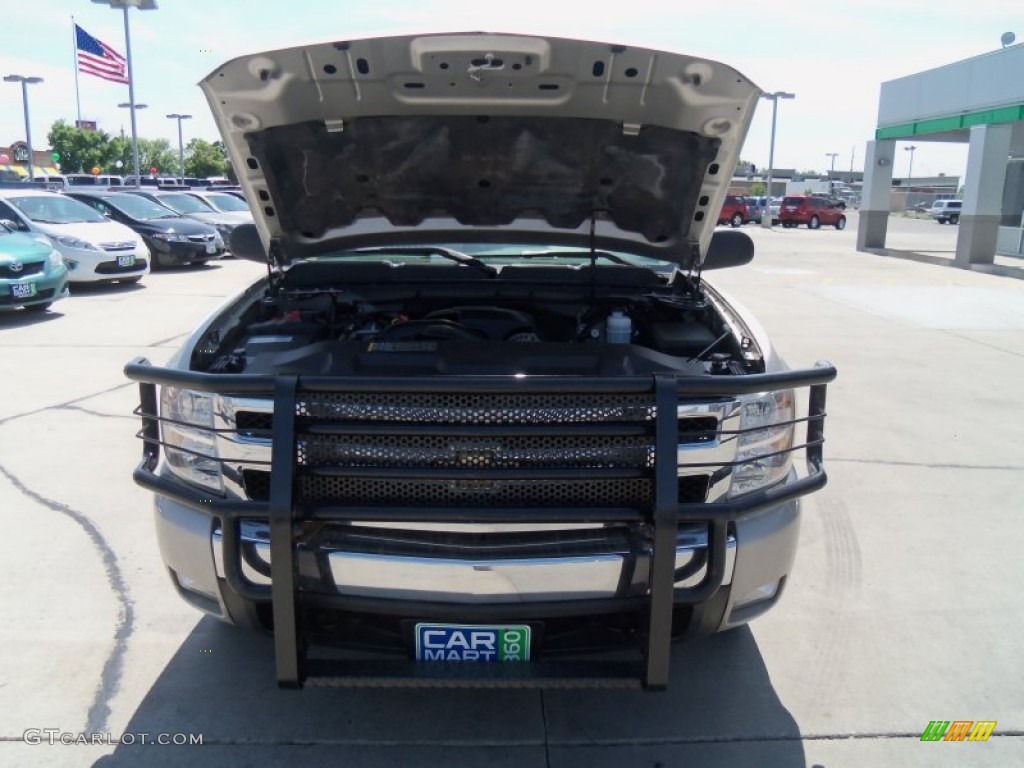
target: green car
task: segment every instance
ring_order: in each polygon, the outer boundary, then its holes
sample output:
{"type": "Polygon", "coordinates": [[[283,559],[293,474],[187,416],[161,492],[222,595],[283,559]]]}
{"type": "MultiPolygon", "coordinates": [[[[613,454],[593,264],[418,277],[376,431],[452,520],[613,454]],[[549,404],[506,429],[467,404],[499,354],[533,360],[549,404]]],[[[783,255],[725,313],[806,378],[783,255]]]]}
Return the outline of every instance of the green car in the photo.
{"type": "Polygon", "coordinates": [[[46,311],[55,300],[68,296],[68,273],[60,254],[45,236],[20,233],[0,221],[0,308],[22,307],[32,311],[46,311]]]}

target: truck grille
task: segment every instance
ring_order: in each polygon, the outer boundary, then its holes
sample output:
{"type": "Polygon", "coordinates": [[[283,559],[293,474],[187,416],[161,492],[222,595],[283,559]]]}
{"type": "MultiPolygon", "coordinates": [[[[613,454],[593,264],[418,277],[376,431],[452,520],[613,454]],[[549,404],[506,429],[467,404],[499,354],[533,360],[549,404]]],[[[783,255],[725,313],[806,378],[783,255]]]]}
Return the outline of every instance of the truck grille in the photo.
{"type": "MultiPolygon", "coordinates": [[[[656,411],[651,394],[559,393],[303,393],[296,403],[296,501],[309,505],[366,506],[416,505],[464,508],[482,506],[568,508],[650,507],[654,493],[655,440],[654,429],[656,411]]],[[[716,416],[698,415],[679,419],[679,445],[707,443],[718,438],[719,422],[716,416]]],[[[244,438],[270,441],[272,434],[272,413],[241,409],[234,414],[235,428],[244,438]]],[[[269,499],[269,473],[264,469],[242,468],[243,488],[250,499],[262,501],[269,499]]],[[[679,501],[704,502],[708,491],[708,474],[684,476],[679,481],[679,501]]]]}
{"type": "Polygon", "coordinates": [[[611,436],[589,435],[559,436],[549,435],[489,438],[422,436],[366,435],[311,437],[298,444],[298,463],[305,466],[386,467],[415,467],[445,469],[594,468],[653,467],[654,443],[648,436],[611,436]]]}
{"type": "MultiPolygon", "coordinates": [[[[508,506],[556,506],[571,507],[594,506],[629,506],[650,501],[651,486],[648,480],[603,481],[576,483],[509,483],[484,487],[479,484],[474,489],[472,481],[433,482],[429,481],[366,481],[360,478],[308,477],[299,482],[300,499],[304,503],[355,503],[369,505],[424,503],[455,506],[472,506],[484,503],[508,506]]],[[[699,503],[706,500],[710,476],[702,474],[680,477],[678,481],[678,499],[680,503],[699,503]]],[[[270,494],[270,473],[262,470],[243,470],[242,475],[246,494],[252,501],[268,501],[270,494]]]]}
{"type": "Polygon", "coordinates": [[[417,393],[366,393],[354,394],[314,393],[303,396],[297,403],[297,417],[326,421],[397,422],[458,425],[467,424],[496,425],[535,424],[545,425],[560,424],[653,421],[655,410],[650,396],[621,394],[575,395],[558,393],[521,395],[480,393],[429,394],[417,393]]]}
{"type": "Polygon", "coordinates": [[[298,483],[301,503],[329,505],[335,503],[366,505],[405,506],[413,505],[467,507],[490,505],[514,507],[631,507],[651,504],[653,485],[648,479],[628,479],[560,481],[524,479],[495,480],[481,479],[410,480],[390,478],[357,478],[326,476],[300,476],[298,483]]]}

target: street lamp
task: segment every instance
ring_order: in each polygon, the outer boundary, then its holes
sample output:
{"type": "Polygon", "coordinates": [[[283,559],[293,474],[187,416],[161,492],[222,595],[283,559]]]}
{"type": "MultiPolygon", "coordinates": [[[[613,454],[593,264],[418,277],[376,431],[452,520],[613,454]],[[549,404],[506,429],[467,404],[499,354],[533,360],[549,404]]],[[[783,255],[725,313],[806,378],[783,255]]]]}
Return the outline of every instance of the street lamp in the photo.
{"type": "Polygon", "coordinates": [[[905,151],[910,151],[910,156],[908,172],[908,190],[911,178],[912,180],[912,172],[914,152],[917,148],[915,144],[907,147],[904,147],[905,151]]]}
{"type": "Polygon", "coordinates": [[[35,84],[43,82],[43,78],[32,76],[24,76],[11,74],[3,78],[5,82],[20,82],[22,88],[27,150],[28,150],[28,161],[29,179],[34,182],[34,157],[32,145],[30,126],[30,118],[27,87],[30,84],[35,84]]]}
{"type": "Polygon", "coordinates": [[[831,157],[831,165],[829,174],[828,178],[829,186],[829,195],[833,195],[833,179],[835,164],[835,160],[839,153],[825,153],[826,157],[831,157]]]}
{"type": "Polygon", "coordinates": [[[777,107],[777,103],[779,99],[794,99],[796,94],[787,92],[778,91],[771,93],[762,93],[761,97],[772,101],[773,105],[772,112],[772,122],[770,144],[769,160],[767,178],[767,189],[769,216],[762,215],[762,226],[770,228],[773,223],[770,211],[770,205],[772,193],[772,181],[774,162],[774,148],[776,127],[777,107]]]}
{"type": "MultiPolygon", "coordinates": [[[[130,109],[131,113],[132,137],[132,141],[134,162],[135,184],[140,186],[139,161],[135,114],[136,110],[148,108],[148,104],[134,104],[127,102],[118,103],[119,108],[130,109]]],[[[123,126],[121,133],[123,138],[123,126]]]]}
{"type": "Polygon", "coordinates": [[[136,108],[134,93],[133,71],[128,10],[133,7],[139,10],[155,10],[157,6],[156,0],[91,0],[95,3],[103,4],[115,9],[121,9],[123,13],[126,45],[126,59],[128,76],[129,96],[128,105],[131,109],[131,120],[134,173],[137,184],[140,179],[140,173],[137,129],[135,112],[136,108]]]}
{"type": "Polygon", "coordinates": [[[184,184],[184,159],[183,150],[182,127],[182,120],[191,119],[192,116],[188,114],[181,114],[173,113],[165,116],[170,119],[177,119],[178,132],[179,154],[180,178],[182,186],[184,184]]]}

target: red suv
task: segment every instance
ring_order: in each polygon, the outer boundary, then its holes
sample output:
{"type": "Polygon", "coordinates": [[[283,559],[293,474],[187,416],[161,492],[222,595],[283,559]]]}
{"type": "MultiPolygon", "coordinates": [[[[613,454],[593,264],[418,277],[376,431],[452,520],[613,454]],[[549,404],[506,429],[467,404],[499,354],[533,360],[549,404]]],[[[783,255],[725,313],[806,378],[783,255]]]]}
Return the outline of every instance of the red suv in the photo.
{"type": "Polygon", "coordinates": [[[844,211],[827,198],[812,196],[785,196],[780,206],[779,219],[783,227],[795,227],[805,223],[809,229],[816,229],[823,225],[832,225],[840,230],[845,228],[846,222],[844,211]]]}
{"type": "Polygon", "coordinates": [[[724,202],[718,218],[718,224],[728,223],[733,227],[738,227],[749,221],[749,211],[745,200],[742,196],[732,195],[727,195],[724,202]]]}

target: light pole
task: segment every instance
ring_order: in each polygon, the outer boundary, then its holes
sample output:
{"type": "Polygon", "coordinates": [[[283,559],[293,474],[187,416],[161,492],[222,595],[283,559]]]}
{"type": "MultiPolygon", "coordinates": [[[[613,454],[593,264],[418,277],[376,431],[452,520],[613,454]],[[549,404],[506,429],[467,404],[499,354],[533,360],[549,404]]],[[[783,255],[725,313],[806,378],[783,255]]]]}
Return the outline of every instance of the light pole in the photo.
{"type": "Polygon", "coordinates": [[[3,78],[5,82],[20,82],[22,90],[25,127],[27,148],[28,152],[28,161],[29,179],[34,182],[34,157],[32,145],[30,125],[30,118],[27,86],[30,84],[35,84],[43,82],[43,78],[32,76],[24,76],[11,74],[3,78]]]}
{"type": "Polygon", "coordinates": [[[832,153],[825,153],[827,157],[831,157],[831,165],[829,174],[828,178],[829,186],[829,195],[833,195],[833,178],[836,158],[839,154],[834,152],[832,153]]]}
{"type": "Polygon", "coordinates": [[[912,172],[914,152],[917,148],[915,144],[907,147],[904,147],[905,151],[910,152],[910,156],[908,172],[907,176],[908,178],[908,190],[911,178],[912,180],[912,172]]]}
{"type": "Polygon", "coordinates": [[[192,115],[173,113],[165,116],[168,118],[177,120],[178,133],[179,155],[180,179],[182,185],[184,185],[184,159],[183,150],[182,127],[182,120],[191,119],[192,115]]]}
{"type": "Polygon", "coordinates": [[[767,176],[768,216],[762,215],[762,226],[770,228],[773,223],[770,210],[772,191],[772,182],[774,163],[774,148],[776,128],[777,104],[779,99],[794,99],[796,94],[787,92],[778,91],[771,93],[762,93],[761,97],[772,101],[773,106],[772,111],[772,121],[768,170],[767,176]]]}
{"type": "Polygon", "coordinates": [[[156,0],[91,0],[95,3],[103,4],[115,9],[121,9],[123,13],[126,45],[126,57],[128,77],[129,95],[128,105],[131,111],[131,121],[134,173],[137,184],[139,183],[140,175],[137,128],[135,112],[136,108],[134,93],[133,71],[128,10],[133,7],[139,10],[155,10],[157,6],[156,0]]]}
{"type": "Polygon", "coordinates": [[[118,104],[118,108],[125,108],[130,110],[131,114],[132,136],[133,161],[135,184],[141,187],[140,176],[140,172],[135,112],[138,110],[148,108],[148,104],[135,104],[128,102],[123,102],[118,104]]]}

